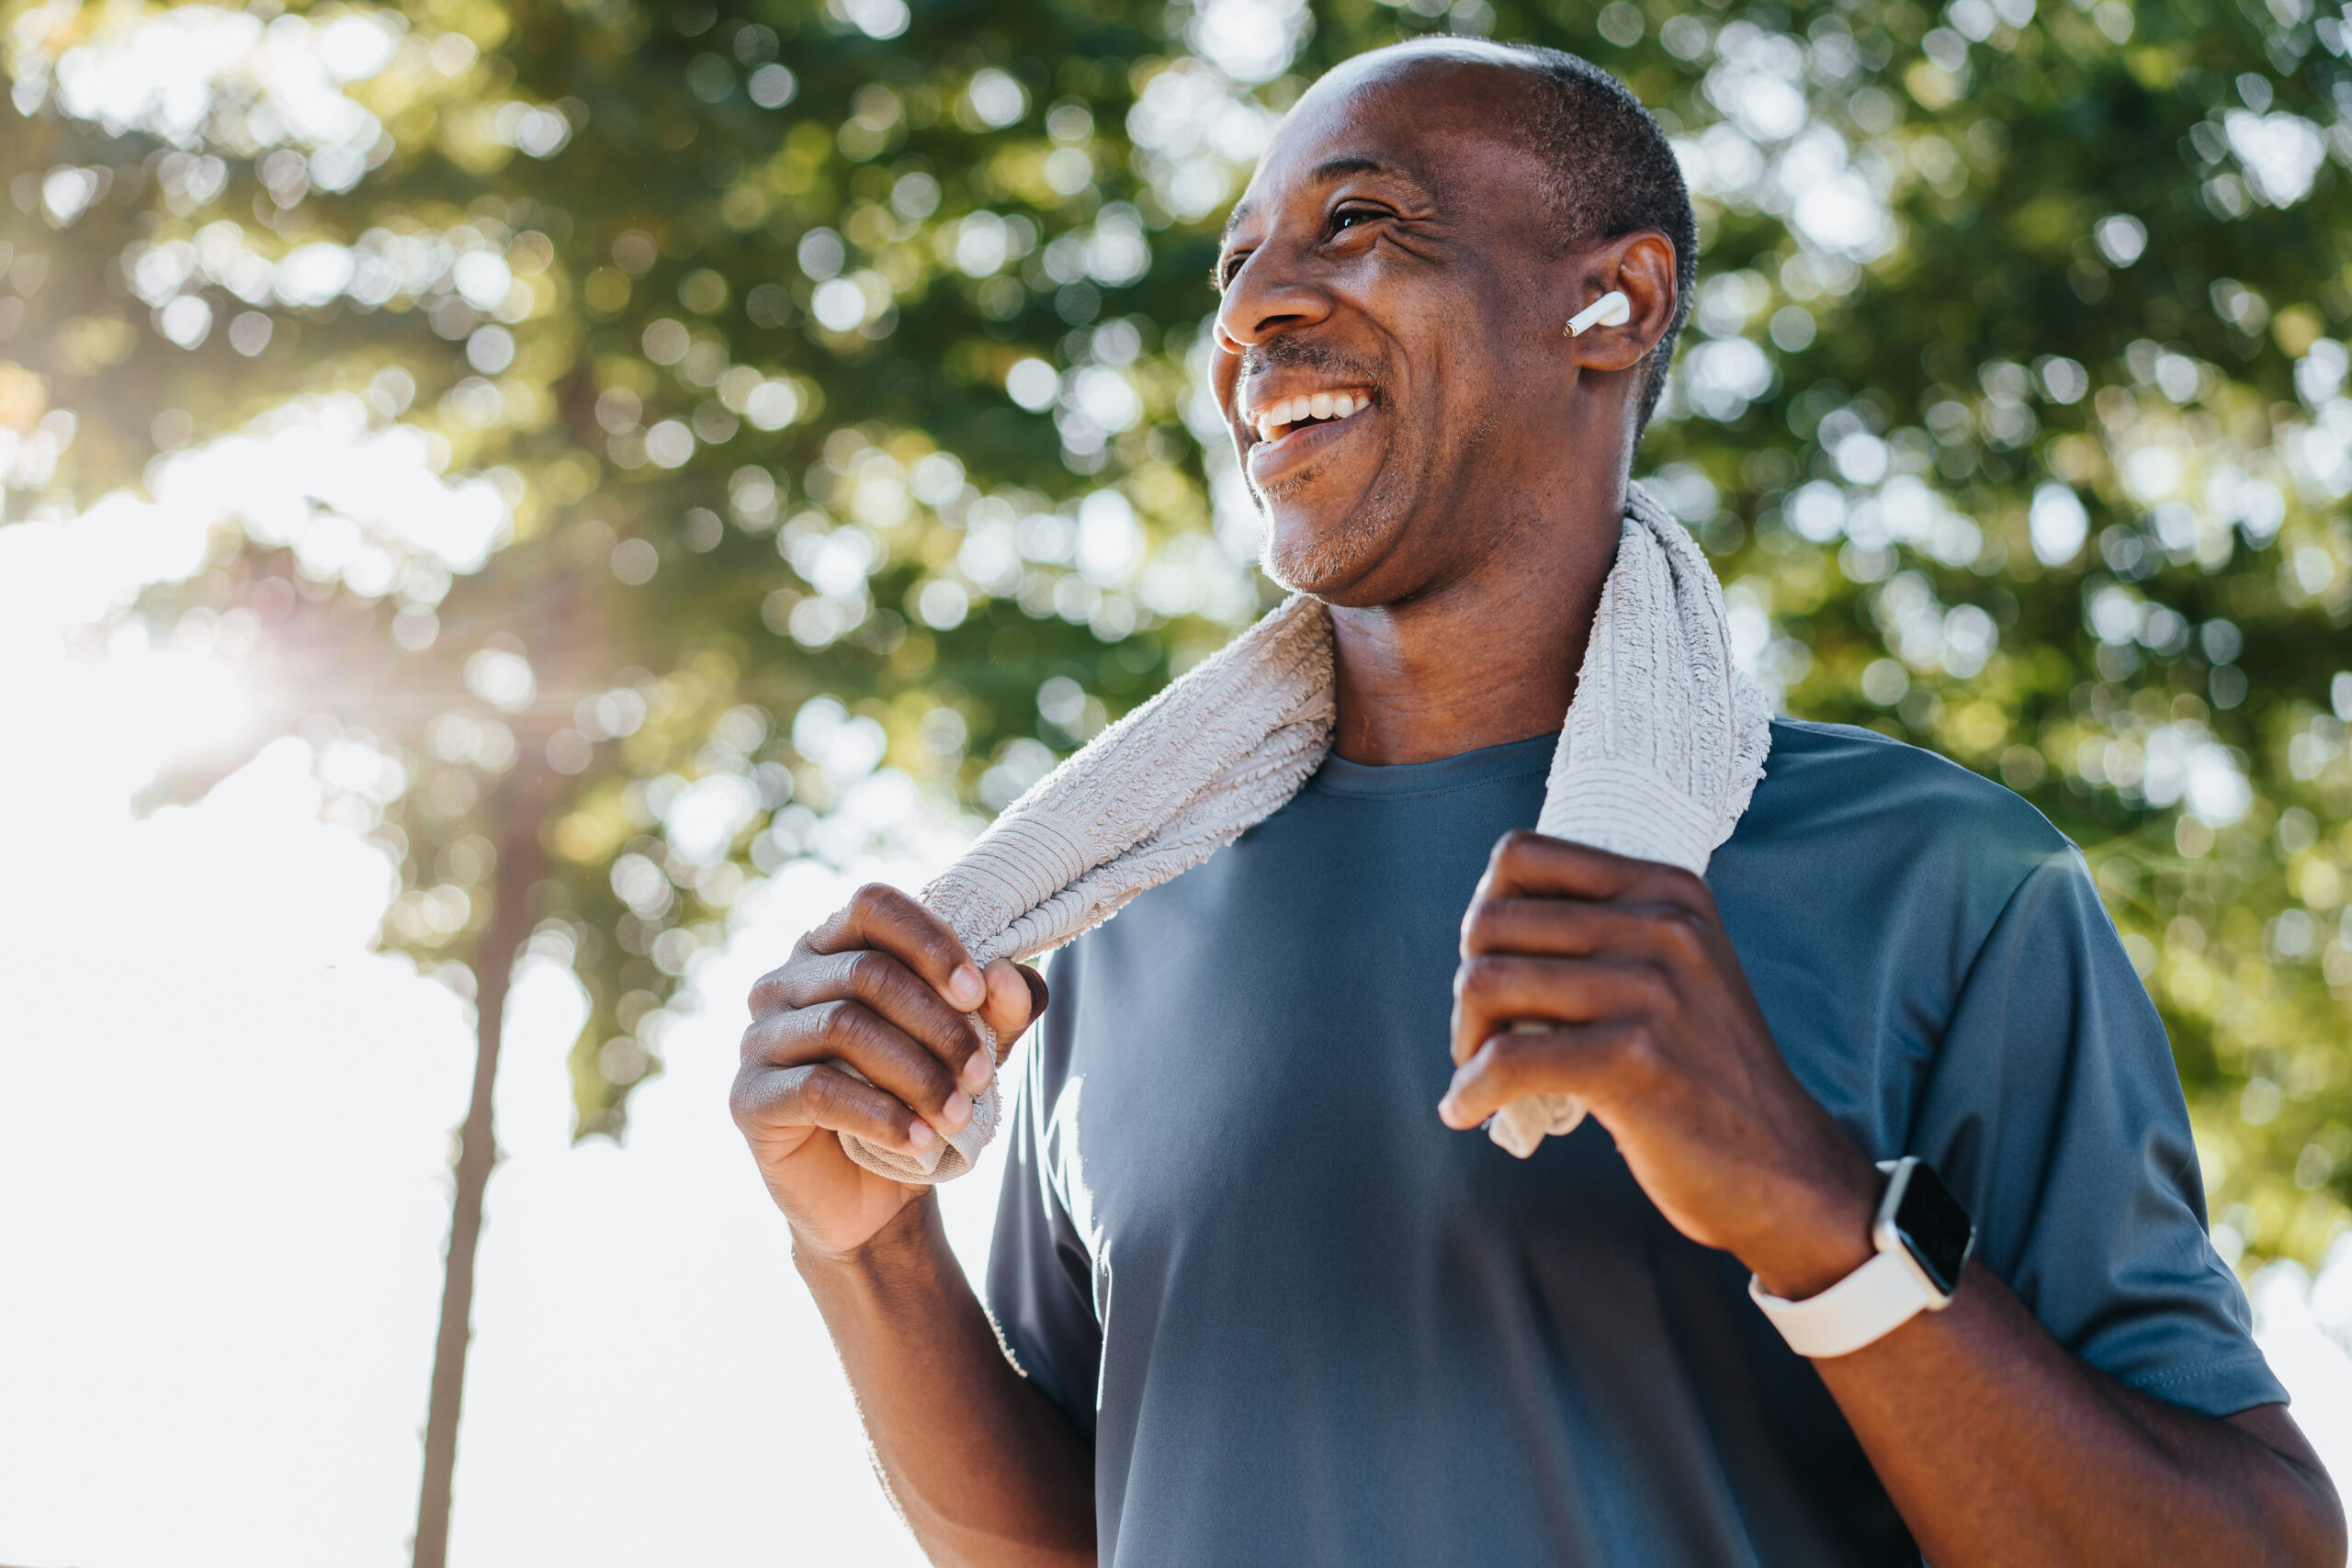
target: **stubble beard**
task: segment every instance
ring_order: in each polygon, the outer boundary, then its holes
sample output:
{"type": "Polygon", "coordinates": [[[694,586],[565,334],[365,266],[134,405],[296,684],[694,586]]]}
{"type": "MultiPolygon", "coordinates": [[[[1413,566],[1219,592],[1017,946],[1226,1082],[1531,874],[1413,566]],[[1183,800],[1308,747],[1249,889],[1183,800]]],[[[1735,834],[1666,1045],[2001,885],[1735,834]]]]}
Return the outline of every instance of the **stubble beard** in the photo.
{"type": "MultiPolygon", "coordinates": [[[[1385,495],[1378,494],[1329,529],[1306,531],[1306,537],[1290,539],[1267,517],[1260,561],[1267,575],[1285,589],[1312,594],[1337,588],[1358,578],[1383,552],[1391,536],[1399,509],[1385,495]]],[[[1262,518],[1267,514],[1267,497],[1258,497],[1262,518]]]]}
{"type": "MultiPolygon", "coordinates": [[[[1313,468],[1263,492],[1250,486],[1265,524],[1261,552],[1261,568],[1277,583],[1291,591],[1325,598],[1360,581],[1397,547],[1421,506],[1435,491],[1433,453],[1417,443],[1415,450],[1394,454],[1364,502],[1332,525],[1293,531],[1301,536],[1286,539],[1269,515],[1269,502],[1295,497],[1313,484],[1318,476],[1313,468]]],[[[1486,420],[1474,426],[1473,441],[1485,433],[1486,420]]]]}

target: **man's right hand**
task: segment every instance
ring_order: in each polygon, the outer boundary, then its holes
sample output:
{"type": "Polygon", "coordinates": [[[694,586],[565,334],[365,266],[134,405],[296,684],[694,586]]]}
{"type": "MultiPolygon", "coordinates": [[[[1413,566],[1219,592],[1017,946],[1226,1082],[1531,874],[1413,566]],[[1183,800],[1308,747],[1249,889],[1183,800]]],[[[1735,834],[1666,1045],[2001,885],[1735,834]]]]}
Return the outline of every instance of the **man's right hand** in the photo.
{"type": "Polygon", "coordinates": [[[749,999],[753,1021],[744,1035],[730,1107],[773,1197],[792,1224],[797,1245],[834,1258],[854,1252],[927,1189],[876,1176],[850,1160],[834,1134],[845,1132],[888,1148],[916,1155],[969,1122],[973,1100],[1046,1002],[1046,985],[1034,970],[999,959],[981,972],[950,928],[910,896],[883,885],[867,885],[842,908],[803,937],[786,964],[756,982],[749,999]],[[992,1058],[963,1015],[977,1010],[998,1037],[992,1058]],[[872,1081],[863,1083],[833,1064],[843,1061],[872,1081]]]}

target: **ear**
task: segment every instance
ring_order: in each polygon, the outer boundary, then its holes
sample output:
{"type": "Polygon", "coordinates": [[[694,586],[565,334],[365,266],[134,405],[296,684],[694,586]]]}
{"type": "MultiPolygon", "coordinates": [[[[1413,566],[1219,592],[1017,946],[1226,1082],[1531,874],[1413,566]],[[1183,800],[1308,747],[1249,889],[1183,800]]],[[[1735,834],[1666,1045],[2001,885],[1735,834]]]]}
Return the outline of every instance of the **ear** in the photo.
{"type": "Polygon", "coordinates": [[[1611,290],[1623,294],[1628,305],[1623,321],[1611,325],[1609,316],[1566,341],[1571,365],[1600,373],[1629,369],[1639,364],[1665,333],[1679,305],[1673,244],[1662,234],[1654,231],[1642,231],[1618,238],[1581,257],[1576,268],[1571,310],[1582,310],[1611,290]]]}

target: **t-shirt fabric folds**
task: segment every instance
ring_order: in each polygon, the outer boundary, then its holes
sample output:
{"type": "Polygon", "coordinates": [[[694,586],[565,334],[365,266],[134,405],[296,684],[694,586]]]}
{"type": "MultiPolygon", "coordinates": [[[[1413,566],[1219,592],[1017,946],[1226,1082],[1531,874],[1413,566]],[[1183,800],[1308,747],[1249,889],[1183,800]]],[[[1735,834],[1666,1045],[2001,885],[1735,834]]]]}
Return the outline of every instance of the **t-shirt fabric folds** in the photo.
{"type": "MultiPolygon", "coordinates": [[[[1536,818],[1554,741],[1546,736],[1425,764],[1376,768],[1333,759],[1275,816],[1054,956],[1052,1007],[1024,1048],[986,1295],[1013,1360],[1092,1441],[1104,1568],[1207,1563],[1726,1565],[1917,1564],[1919,1555],[1824,1386],[1747,1299],[1744,1269],[1679,1235],[1650,1204],[1596,1122],[1520,1159],[1439,1122],[1459,923],[1495,840],[1536,818]]],[[[2196,1155],[2165,1034],[2073,846],[2019,797],[1940,759],[1864,730],[1776,720],[1765,782],[1706,878],[1776,1041],[1800,1080],[1873,1157],[1926,1156],[1978,1220],[1980,1254],[2067,1349],[2147,1394],[2214,1416],[2285,1398],[2252,1341],[2244,1293],[2208,1242],[2196,1155]]]]}

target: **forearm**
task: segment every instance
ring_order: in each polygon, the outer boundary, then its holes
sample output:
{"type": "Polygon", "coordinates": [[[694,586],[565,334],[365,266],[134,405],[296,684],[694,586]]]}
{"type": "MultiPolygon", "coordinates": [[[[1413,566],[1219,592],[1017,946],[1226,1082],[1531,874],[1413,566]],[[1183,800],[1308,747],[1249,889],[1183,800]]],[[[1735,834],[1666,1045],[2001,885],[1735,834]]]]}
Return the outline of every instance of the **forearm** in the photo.
{"type": "Polygon", "coordinates": [[[933,1563],[967,1568],[1091,1564],[1095,1561],[1091,1458],[1067,1418],[1006,1361],[989,1320],[944,1239],[934,1200],[911,1203],[856,1253],[841,1259],[797,1247],[796,1258],[842,1359],[884,1477],[905,1520],[933,1563]]]}
{"type": "MultiPolygon", "coordinates": [[[[2234,1423],[2205,1418],[2132,1392],[2064,1352],[1996,1275],[1973,1265],[1949,1310],[1919,1315],[1863,1350],[1815,1363],[1928,1559],[1942,1568],[2206,1563],[2340,1568],[2346,1553],[2341,1516],[2325,1476],[2234,1423]]],[[[2267,1416],[2300,1448],[2290,1422],[2275,1410],[2267,1416]]]]}

